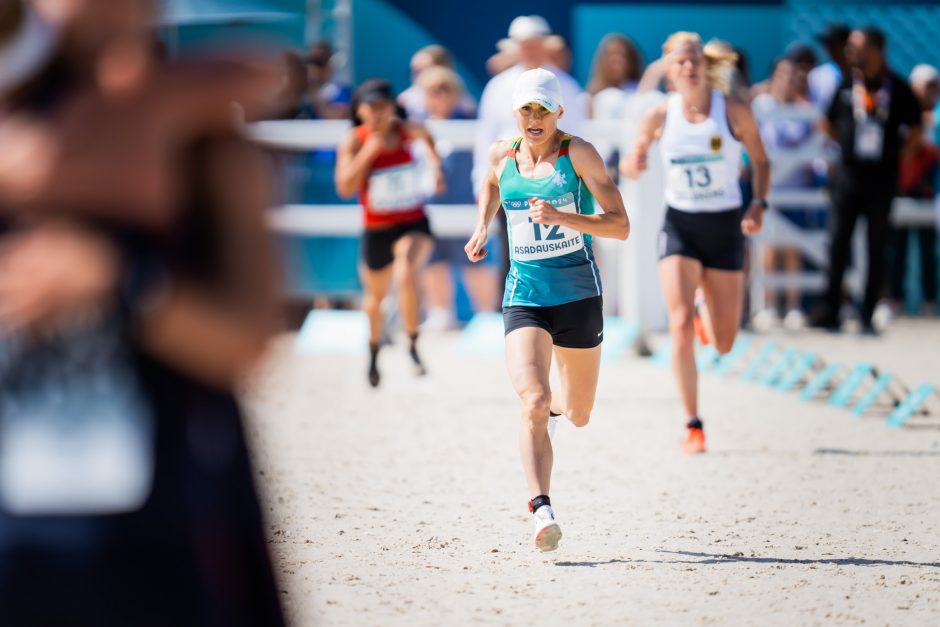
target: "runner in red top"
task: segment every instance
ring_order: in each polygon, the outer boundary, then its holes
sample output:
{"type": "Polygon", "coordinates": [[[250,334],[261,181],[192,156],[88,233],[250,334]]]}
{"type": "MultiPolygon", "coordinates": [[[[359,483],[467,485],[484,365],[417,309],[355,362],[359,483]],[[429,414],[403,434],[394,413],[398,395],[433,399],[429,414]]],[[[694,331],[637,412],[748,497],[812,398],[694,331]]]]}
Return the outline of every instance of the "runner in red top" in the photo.
{"type": "Polygon", "coordinates": [[[432,252],[433,240],[424,207],[425,196],[410,148],[415,139],[427,144],[428,160],[434,172],[437,194],[444,190],[444,179],[431,135],[422,126],[405,122],[397,109],[390,84],[380,78],[363,82],[352,97],[353,127],[339,145],[335,175],[337,192],[346,198],[358,194],[363,209],[365,230],[362,239],[362,262],[360,271],[364,289],[363,307],[370,321],[370,357],[369,380],[373,387],[378,385],[380,378],[377,362],[383,318],[380,306],[394,278],[399,290],[398,301],[405,330],[410,340],[409,352],[417,374],[422,375],[426,372],[416,350],[420,312],[418,289],[418,274],[432,252]]]}

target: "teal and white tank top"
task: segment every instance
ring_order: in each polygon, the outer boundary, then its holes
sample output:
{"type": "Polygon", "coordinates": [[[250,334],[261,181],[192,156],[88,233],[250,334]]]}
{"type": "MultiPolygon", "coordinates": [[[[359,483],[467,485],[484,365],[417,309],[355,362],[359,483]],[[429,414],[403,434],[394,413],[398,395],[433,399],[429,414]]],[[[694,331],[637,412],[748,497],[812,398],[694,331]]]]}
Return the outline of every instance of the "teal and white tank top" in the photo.
{"type": "Polygon", "coordinates": [[[511,264],[506,280],[503,306],[527,306],[544,307],[558,305],[600,295],[602,291],[599,272],[593,254],[591,236],[576,230],[556,225],[532,224],[528,212],[530,198],[544,199],[561,211],[582,214],[594,214],[594,198],[576,173],[569,157],[570,135],[565,135],[562,140],[554,172],[551,176],[533,179],[523,177],[519,172],[516,160],[521,138],[513,140],[504,169],[499,180],[501,201],[506,213],[509,249],[511,264]]]}

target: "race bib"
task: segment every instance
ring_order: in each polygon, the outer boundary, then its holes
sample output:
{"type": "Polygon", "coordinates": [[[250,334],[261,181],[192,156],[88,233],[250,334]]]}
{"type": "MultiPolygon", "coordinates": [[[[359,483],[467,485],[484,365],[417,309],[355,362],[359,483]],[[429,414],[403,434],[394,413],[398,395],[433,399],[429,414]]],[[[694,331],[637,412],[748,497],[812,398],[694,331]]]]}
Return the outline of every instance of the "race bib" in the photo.
{"type": "MultiPolygon", "coordinates": [[[[584,235],[579,231],[558,225],[549,225],[533,223],[529,215],[529,200],[507,200],[504,204],[511,226],[511,257],[517,261],[535,261],[564,255],[584,249],[584,235]]],[[[570,192],[560,197],[545,199],[557,210],[569,213],[577,213],[574,194],[570,192]]]]}
{"type": "Polygon", "coordinates": [[[884,129],[882,125],[875,120],[866,118],[861,120],[856,120],[855,135],[855,156],[861,160],[879,160],[882,158],[884,135],[884,129]]]}
{"type": "Polygon", "coordinates": [[[719,153],[709,155],[691,156],[672,159],[667,175],[667,187],[676,200],[690,202],[714,199],[723,196],[726,190],[727,178],[727,169],[723,156],[719,153]]]}
{"type": "Polygon", "coordinates": [[[375,170],[370,174],[368,188],[369,205],[374,212],[381,213],[388,213],[411,210],[421,205],[423,201],[416,168],[413,162],[401,165],[375,170]]]}

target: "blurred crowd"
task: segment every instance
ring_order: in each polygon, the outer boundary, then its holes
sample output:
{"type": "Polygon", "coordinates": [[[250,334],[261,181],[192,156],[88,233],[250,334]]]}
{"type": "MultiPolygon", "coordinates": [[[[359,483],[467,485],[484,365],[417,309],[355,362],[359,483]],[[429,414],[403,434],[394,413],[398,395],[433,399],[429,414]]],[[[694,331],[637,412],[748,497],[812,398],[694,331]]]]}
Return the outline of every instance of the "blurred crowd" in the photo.
{"type": "MultiPolygon", "coordinates": [[[[937,173],[936,119],[940,94],[940,73],[932,65],[918,64],[907,77],[899,77],[883,62],[888,43],[876,28],[865,29],[860,44],[852,46],[852,27],[834,22],[817,35],[818,46],[794,41],[774,61],[767,79],[753,83],[746,53],[731,43],[713,40],[709,45],[724,50],[735,63],[726,80],[728,93],[751,103],[772,163],[773,196],[783,199],[771,209],[796,230],[830,231],[833,272],[825,295],[810,292],[794,277],[813,266],[796,245],[766,246],[761,269],[784,279],[768,284],[765,306],[751,313],[758,329],[779,325],[797,329],[810,324],[832,328],[840,313],[832,308],[849,308],[840,283],[848,256],[844,221],[830,219],[839,209],[828,210],[818,191],[824,190],[838,202],[840,188],[857,163],[841,157],[838,133],[827,132],[827,120],[841,112],[832,102],[844,85],[870,85],[868,93],[891,109],[891,124],[898,117],[904,141],[896,147],[888,141],[883,148],[899,152],[896,156],[882,155],[889,171],[872,172],[894,195],[933,200],[937,173]],[[909,124],[906,93],[912,93],[920,122],[909,124]],[[869,54],[881,55],[878,67],[865,76],[864,63],[869,54]]],[[[444,149],[442,156],[449,191],[428,200],[439,203],[473,203],[489,144],[516,132],[507,103],[516,76],[526,69],[543,66],[557,75],[564,91],[565,111],[563,126],[568,133],[583,134],[585,119],[621,119],[628,113],[631,96],[670,91],[661,59],[646,59],[628,34],[610,33],[598,42],[585,86],[571,75],[572,53],[564,38],[553,32],[547,20],[537,15],[522,15],[513,20],[484,65],[491,77],[478,102],[468,93],[451,53],[437,43],[416,50],[410,60],[411,84],[397,96],[401,116],[413,121],[477,119],[474,154],[444,149]]],[[[863,324],[873,317],[881,324],[914,305],[919,313],[932,316],[936,311],[937,271],[935,227],[891,227],[884,223],[884,237],[866,243],[873,281],[860,312],[863,324]],[[918,251],[916,262],[908,263],[910,245],[918,251]],[[913,278],[921,284],[909,295],[913,278]]],[[[474,311],[495,310],[501,272],[494,266],[470,267],[459,253],[458,241],[440,240],[425,276],[427,329],[452,328],[456,323],[453,307],[454,279],[466,289],[474,311]]],[[[333,53],[327,43],[316,43],[305,57],[289,52],[294,103],[284,116],[312,119],[348,118],[352,86],[337,83],[330,69],[333,53]]],[[[864,216],[881,231],[881,216],[890,206],[872,214],[859,207],[848,212],[864,216]]],[[[747,189],[748,171],[742,171],[742,185],[747,189]]]]}

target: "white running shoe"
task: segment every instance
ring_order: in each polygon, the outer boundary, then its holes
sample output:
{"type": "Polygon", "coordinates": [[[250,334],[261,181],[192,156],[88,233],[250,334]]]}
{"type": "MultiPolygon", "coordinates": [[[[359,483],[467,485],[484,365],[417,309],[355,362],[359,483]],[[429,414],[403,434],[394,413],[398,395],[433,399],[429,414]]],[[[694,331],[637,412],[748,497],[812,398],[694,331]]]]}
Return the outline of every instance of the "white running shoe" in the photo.
{"type": "Polygon", "coordinates": [[[542,505],[533,515],[535,525],[534,538],[534,543],[537,548],[544,552],[556,550],[562,535],[560,528],[555,518],[554,511],[550,505],[542,505]]]}
{"type": "Polygon", "coordinates": [[[804,329],[807,324],[805,314],[799,309],[795,308],[788,311],[783,320],[783,325],[785,329],[795,331],[804,329]]]}

